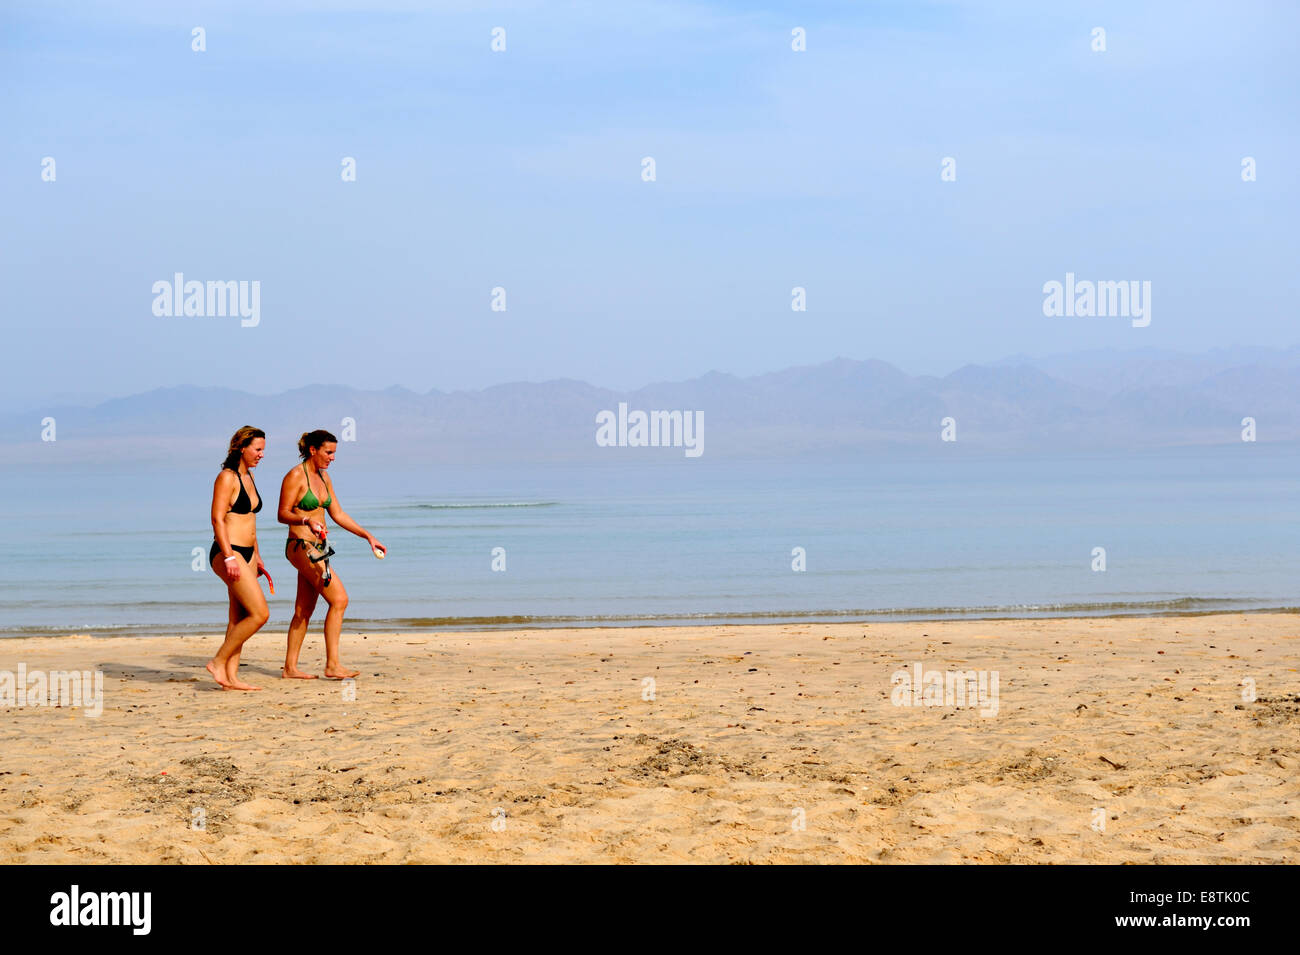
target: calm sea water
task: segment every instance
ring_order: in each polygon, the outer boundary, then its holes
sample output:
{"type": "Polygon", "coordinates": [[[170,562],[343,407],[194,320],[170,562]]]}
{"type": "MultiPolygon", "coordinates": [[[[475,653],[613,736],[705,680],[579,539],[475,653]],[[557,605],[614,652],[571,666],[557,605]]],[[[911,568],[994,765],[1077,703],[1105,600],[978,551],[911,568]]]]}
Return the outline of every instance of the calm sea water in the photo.
{"type": "MultiPolygon", "coordinates": [[[[352,595],[345,630],[594,623],[880,619],[1101,614],[1293,607],[1300,556],[1300,449],[1246,445],[1102,456],[872,458],[744,463],[624,456],[601,467],[434,468],[397,472],[370,466],[345,445],[332,473],[344,508],[388,545],[389,557],[377,562],[362,540],[334,527],[332,565],[352,595]],[[1092,571],[1094,547],[1106,548],[1106,572],[1092,571]],[[492,571],[492,550],[505,548],[506,571],[492,571]],[[796,546],[806,552],[806,572],[791,569],[796,546]]],[[[206,519],[215,467],[125,470],[120,467],[8,469],[0,478],[0,515],[7,533],[0,557],[0,633],[217,633],[225,627],[226,591],[209,570],[192,570],[194,547],[205,557],[212,535],[206,519]]],[[[260,546],[277,583],[269,629],[286,627],[295,579],[283,553],[284,529],[273,516],[281,477],[291,462],[268,459],[255,473],[267,503],[259,517],[260,546]]]]}

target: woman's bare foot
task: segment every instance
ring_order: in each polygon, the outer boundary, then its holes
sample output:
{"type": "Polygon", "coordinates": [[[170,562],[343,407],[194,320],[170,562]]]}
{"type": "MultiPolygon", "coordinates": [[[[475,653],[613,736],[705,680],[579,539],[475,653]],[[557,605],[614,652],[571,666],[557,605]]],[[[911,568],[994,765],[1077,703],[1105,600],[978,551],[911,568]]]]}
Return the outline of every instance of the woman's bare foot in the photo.
{"type": "Polygon", "coordinates": [[[291,670],[282,666],[282,678],[287,679],[318,679],[316,675],[303,672],[295,667],[291,670]]]}
{"type": "Polygon", "coordinates": [[[237,669],[238,665],[233,656],[227,669],[226,674],[229,682],[226,689],[247,690],[260,690],[261,688],[247,683],[239,679],[237,669]]]}
{"type": "Polygon", "coordinates": [[[230,681],[223,668],[217,667],[215,659],[209,660],[205,666],[205,668],[212,676],[216,682],[224,688],[230,687],[230,681]]]}
{"type": "Polygon", "coordinates": [[[348,670],[341,666],[331,667],[327,666],[325,670],[325,677],[329,679],[336,679],[338,680],[354,678],[360,674],[360,671],[354,670],[348,670]]]}

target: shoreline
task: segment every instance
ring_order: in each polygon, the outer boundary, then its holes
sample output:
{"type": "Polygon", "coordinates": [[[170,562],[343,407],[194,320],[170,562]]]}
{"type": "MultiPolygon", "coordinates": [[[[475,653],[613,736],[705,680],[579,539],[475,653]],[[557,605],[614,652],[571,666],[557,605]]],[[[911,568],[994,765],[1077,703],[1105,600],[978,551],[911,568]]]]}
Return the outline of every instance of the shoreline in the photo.
{"type": "MultiPolygon", "coordinates": [[[[628,616],[624,618],[586,617],[417,618],[440,621],[428,623],[413,622],[412,618],[349,618],[347,626],[368,625],[345,632],[366,636],[399,632],[417,634],[460,633],[498,633],[525,630],[542,631],[655,628],[683,630],[699,627],[763,627],[817,625],[876,625],[898,623],[991,622],[1133,619],[1253,615],[1300,615],[1300,606],[1284,606],[1249,608],[1166,609],[1121,611],[1063,612],[1048,610],[1037,613],[984,615],[978,610],[954,610],[949,614],[913,616],[911,611],[881,611],[858,615],[853,611],[841,616],[831,612],[801,616],[790,614],[767,614],[736,616],[724,614],[692,617],[667,616],[661,617],[628,616]]],[[[160,626],[155,629],[123,625],[122,632],[91,632],[62,628],[41,628],[28,631],[0,631],[0,645],[9,640],[79,637],[95,639],[177,637],[221,637],[223,633],[215,630],[180,630],[160,626]]],[[[288,619],[273,618],[253,639],[286,626],[288,619]]],[[[1203,598],[1182,598],[1178,602],[1195,601],[1203,598]]]]}
{"type": "MultiPolygon", "coordinates": [[[[1293,864],[1300,860],[1300,671],[1300,614],[1233,614],[1162,617],[465,631],[343,635],[343,662],[363,670],[355,683],[279,680],[283,640],[253,638],[240,673],[263,692],[220,691],[201,669],[219,636],[24,638],[0,641],[0,671],[94,668],[104,675],[102,716],[65,706],[0,706],[0,735],[7,757],[0,778],[0,851],[16,863],[394,863],[471,862],[1293,864]],[[898,696],[912,676],[954,671],[984,674],[994,695],[962,701],[898,696]]],[[[323,653],[319,632],[304,646],[303,667],[319,674],[323,653]]]]}

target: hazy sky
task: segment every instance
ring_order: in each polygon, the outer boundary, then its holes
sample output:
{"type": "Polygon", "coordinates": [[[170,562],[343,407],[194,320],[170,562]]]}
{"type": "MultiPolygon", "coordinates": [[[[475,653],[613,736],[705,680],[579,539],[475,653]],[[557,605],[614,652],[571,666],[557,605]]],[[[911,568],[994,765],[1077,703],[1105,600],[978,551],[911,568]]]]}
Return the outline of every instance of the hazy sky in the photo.
{"type": "Polygon", "coordinates": [[[527,2],[82,2],[9,0],[0,14],[0,204],[5,366],[0,403],[125,393],[181,383],[273,392],[312,382],[450,389],[570,376],[617,389],[720,370],[744,375],[841,356],[885,359],[910,372],[945,373],[967,362],[1108,346],[1198,350],[1230,344],[1292,345],[1297,335],[1298,5],[1283,3],[808,2],[804,3],[527,2]],[[1124,318],[1043,317],[1043,284],[1070,271],[1082,279],[1151,281],[1151,325],[1136,329],[1124,318]],[[236,317],[155,317],[152,286],[179,271],[188,279],[260,281],[260,325],[244,329],[236,317]],[[792,287],[807,288],[807,312],[790,310],[792,287]],[[342,158],[356,158],[357,181],[341,181],[342,158]],[[943,157],[956,159],[956,182],[940,181],[943,157]],[[1256,159],[1258,182],[1241,181],[1245,156],[1256,159]],[[806,29],[807,52],[791,51],[793,28],[806,29]],[[506,288],[507,311],[490,309],[495,286],[506,288]],[[191,50],[193,27],[206,30],[206,52],[191,50]],[[645,156],[654,157],[658,181],[641,180],[645,156]],[[493,27],[505,28],[506,51],[491,50],[493,27]],[[55,182],[42,181],[43,158],[55,159],[55,182]],[[1105,28],[1105,52],[1093,51],[1093,28],[1105,28]]]}

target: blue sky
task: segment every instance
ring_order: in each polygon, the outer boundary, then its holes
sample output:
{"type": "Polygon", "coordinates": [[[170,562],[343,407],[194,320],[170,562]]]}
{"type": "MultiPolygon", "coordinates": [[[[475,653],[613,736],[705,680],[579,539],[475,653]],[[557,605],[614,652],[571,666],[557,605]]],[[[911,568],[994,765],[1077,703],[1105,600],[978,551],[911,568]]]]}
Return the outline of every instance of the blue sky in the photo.
{"type": "Polygon", "coordinates": [[[226,385],[265,394],[312,382],[450,389],[568,376],[619,389],[719,370],[745,375],[841,356],[889,360],[910,372],[945,373],[968,362],[1109,346],[1200,351],[1216,346],[1296,344],[1296,292],[1298,10],[1293,3],[1105,3],[357,3],[351,2],[109,3],[17,0],[1,13],[1,262],[8,361],[0,399],[7,407],[67,397],[120,395],[173,384],[226,385]],[[1082,278],[1152,281],[1152,324],[1141,329],[1122,319],[1044,318],[1042,284],[1070,271],[1082,278]],[[261,281],[261,323],[254,329],[226,317],[157,318],[150,287],[180,271],[189,279],[261,281]],[[808,311],[790,311],[792,287],[807,288],[808,311]],[[340,181],[342,157],[357,158],[357,182],[340,181]],[[1258,182],[1241,182],[1243,156],[1257,159],[1258,182]],[[790,50],[791,28],[807,29],[807,52],[790,50]],[[641,157],[655,157],[658,181],[641,181],[641,157]],[[508,311],[489,309],[493,287],[506,288],[508,311]],[[940,161],[954,156],[958,180],[941,182],[940,161]],[[207,52],[191,51],[192,27],[205,27],[207,52]],[[490,51],[495,26],[506,28],[506,52],[490,51]],[[40,180],[44,156],[56,159],[56,182],[40,180]],[[1091,30],[1106,29],[1106,52],[1091,51],[1091,30]]]}

